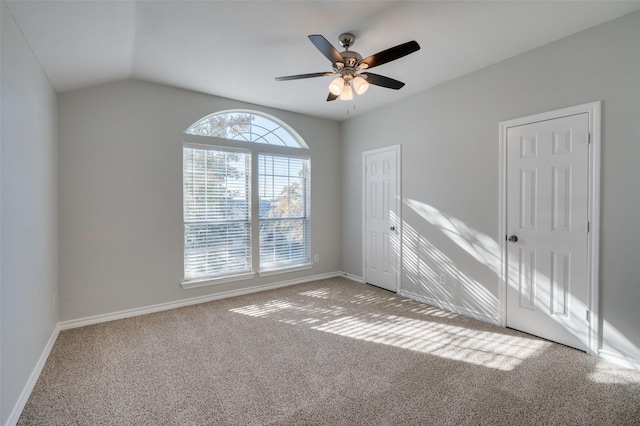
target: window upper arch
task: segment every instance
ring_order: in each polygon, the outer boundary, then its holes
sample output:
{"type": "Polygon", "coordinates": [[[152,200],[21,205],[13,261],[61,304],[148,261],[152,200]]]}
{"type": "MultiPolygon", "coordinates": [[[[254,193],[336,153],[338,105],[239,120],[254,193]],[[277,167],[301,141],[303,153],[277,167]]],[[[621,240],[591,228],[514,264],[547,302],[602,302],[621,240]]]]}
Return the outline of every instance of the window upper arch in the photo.
{"type": "Polygon", "coordinates": [[[225,110],[208,115],[197,121],[188,128],[185,133],[194,135],[214,137],[231,140],[242,141],[294,148],[308,149],[308,145],[304,141],[291,127],[277,118],[261,112],[246,110],[225,110]]]}

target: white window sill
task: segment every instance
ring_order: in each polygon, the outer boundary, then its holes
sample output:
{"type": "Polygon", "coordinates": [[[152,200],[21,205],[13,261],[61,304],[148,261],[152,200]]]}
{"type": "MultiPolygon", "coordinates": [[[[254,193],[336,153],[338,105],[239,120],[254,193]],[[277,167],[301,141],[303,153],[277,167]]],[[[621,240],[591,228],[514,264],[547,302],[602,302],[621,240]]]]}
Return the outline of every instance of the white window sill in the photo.
{"type": "Polygon", "coordinates": [[[307,264],[294,265],[289,267],[285,267],[274,269],[268,269],[259,271],[258,274],[260,276],[268,276],[292,272],[306,270],[311,269],[313,265],[312,263],[305,263],[307,264]]]}
{"type": "Polygon", "coordinates": [[[252,272],[247,272],[249,273],[245,273],[217,278],[206,278],[201,280],[197,280],[183,281],[181,284],[182,289],[188,289],[201,287],[213,285],[230,282],[237,281],[246,280],[254,278],[256,274],[252,272]]]}
{"type": "Polygon", "coordinates": [[[288,267],[284,267],[275,269],[270,269],[262,270],[257,273],[251,272],[228,276],[225,276],[217,278],[211,278],[211,277],[199,280],[182,281],[181,285],[182,289],[189,289],[202,287],[225,283],[246,280],[254,278],[257,276],[261,277],[287,273],[312,269],[314,263],[308,263],[304,264],[294,265],[288,267]]]}

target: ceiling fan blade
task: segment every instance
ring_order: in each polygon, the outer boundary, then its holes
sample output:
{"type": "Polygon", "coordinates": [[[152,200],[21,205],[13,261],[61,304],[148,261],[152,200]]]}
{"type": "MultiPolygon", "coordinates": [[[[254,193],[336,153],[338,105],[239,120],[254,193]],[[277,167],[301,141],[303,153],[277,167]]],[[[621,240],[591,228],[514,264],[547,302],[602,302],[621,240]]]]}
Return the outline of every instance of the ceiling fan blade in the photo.
{"type": "Polygon", "coordinates": [[[330,92],[327,98],[327,102],[332,101],[333,101],[338,98],[339,95],[334,95],[334,94],[330,92]]]}
{"type": "Polygon", "coordinates": [[[397,90],[403,87],[405,83],[399,81],[391,78],[376,74],[365,72],[359,74],[366,76],[366,81],[370,84],[397,90]]]}
{"type": "Polygon", "coordinates": [[[366,68],[372,68],[403,57],[419,50],[420,48],[419,44],[414,40],[413,40],[377,53],[366,58],[360,61],[360,64],[365,63],[369,66],[366,68]]]}
{"type": "Polygon", "coordinates": [[[342,56],[326,38],[321,35],[309,35],[308,37],[318,50],[334,64],[337,62],[344,62],[344,58],[342,56]]]}
{"type": "Polygon", "coordinates": [[[310,78],[317,77],[327,76],[331,76],[335,74],[334,72],[317,72],[319,73],[314,73],[295,75],[279,77],[274,78],[278,81],[282,81],[293,80],[310,78]]]}

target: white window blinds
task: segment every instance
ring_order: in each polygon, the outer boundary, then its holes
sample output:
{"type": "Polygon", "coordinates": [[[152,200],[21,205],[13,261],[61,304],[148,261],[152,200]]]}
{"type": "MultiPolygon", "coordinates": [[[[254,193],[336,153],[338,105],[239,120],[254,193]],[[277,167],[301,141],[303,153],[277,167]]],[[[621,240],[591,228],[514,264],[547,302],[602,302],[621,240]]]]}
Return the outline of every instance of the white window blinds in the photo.
{"type": "Polygon", "coordinates": [[[258,163],[260,208],[259,207],[260,245],[260,270],[266,270],[309,263],[309,199],[308,195],[309,173],[309,160],[298,158],[260,154],[258,163]]]}
{"type": "Polygon", "coordinates": [[[184,275],[185,281],[225,275],[232,275],[251,271],[251,253],[250,154],[236,151],[227,151],[205,147],[196,147],[184,145],[183,150],[183,186],[184,246],[184,275]]]}

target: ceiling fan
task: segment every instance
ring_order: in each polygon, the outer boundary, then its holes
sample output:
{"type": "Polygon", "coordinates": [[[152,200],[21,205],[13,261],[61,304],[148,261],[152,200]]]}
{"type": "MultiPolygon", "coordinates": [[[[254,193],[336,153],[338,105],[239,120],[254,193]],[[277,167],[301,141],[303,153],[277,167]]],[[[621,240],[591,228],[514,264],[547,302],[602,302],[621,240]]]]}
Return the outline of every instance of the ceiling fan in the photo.
{"type": "Polygon", "coordinates": [[[332,101],[338,98],[342,100],[352,100],[354,92],[359,95],[364,94],[371,84],[397,90],[403,87],[405,83],[385,76],[363,71],[406,56],[420,49],[419,45],[415,40],[404,43],[372,55],[363,59],[359,53],[348,50],[355,40],[355,36],[350,33],[344,33],[339,36],[340,45],[346,49],[342,52],[338,52],[328,40],[321,35],[308,35],[310,40],[321,53],[331,61],[333,72],[323,72],[277,77],[276,81],[282,81],[338,75],[329,85],[329,94],[326,101],[332,101]]]}

